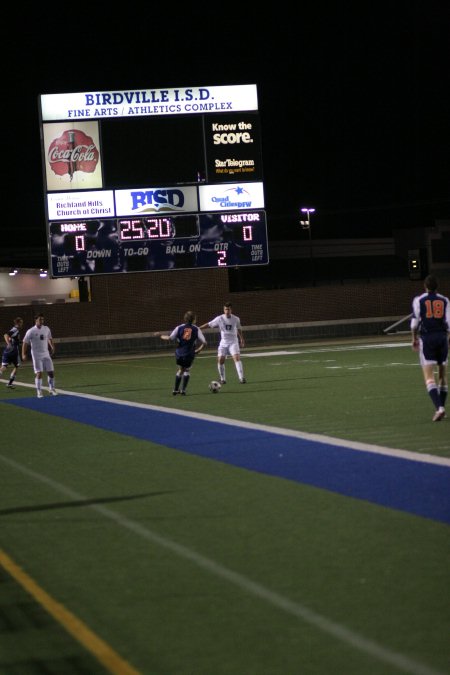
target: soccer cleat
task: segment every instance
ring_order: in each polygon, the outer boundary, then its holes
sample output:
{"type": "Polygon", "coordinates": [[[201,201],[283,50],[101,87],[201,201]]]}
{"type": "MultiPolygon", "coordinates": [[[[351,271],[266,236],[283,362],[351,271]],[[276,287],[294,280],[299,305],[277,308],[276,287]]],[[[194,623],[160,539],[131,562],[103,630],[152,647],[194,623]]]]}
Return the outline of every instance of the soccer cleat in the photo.
{"type": "Polygon", "coordinates": [[[182,389],[179,393],[184,396],[186,396],[186,392],[183,390],[182,389]]]}
{"type": "Polygon", "coordinates": [[[432,421],[435,422],[441,421],[446,416],[445,411],[446,410],[438,410],[434,415],[432,421]]]}
{"type": "Polygon", "coordinates": [[[226,380],[220,379],[219,383],[221,384],[219,385],[224,385],[226,384],[226,380]]]}
{"type": "Polygon", "coordinates": [[[57,394],[56,390],[51,388],[52,389],[49,389],[51,395],[56,396],[57,394]]]}
{"type": "Polygon", "coordinates": [[[15,385],[11,384],[7,384],[6,387],[7,388],[11,389],[15,389],[16,388],[15,385]]]}
{"type": "Polygon", "coordinates": [[[180,392],[177,390],[173,390],[172,393],[173,396],[175,396],[180,392]]]}
{"type": "Polygon", "coordinates": [[[43,398],[43,394],[42,392],[38,390],[37,393],[37,397],[39,398],[43,398]]]}
{"type": "Polygon", "coordinates": [[[246,383],[246,379],[244,378],[243,377],[240,381],[241,384],[245,384],[246,383]]]}

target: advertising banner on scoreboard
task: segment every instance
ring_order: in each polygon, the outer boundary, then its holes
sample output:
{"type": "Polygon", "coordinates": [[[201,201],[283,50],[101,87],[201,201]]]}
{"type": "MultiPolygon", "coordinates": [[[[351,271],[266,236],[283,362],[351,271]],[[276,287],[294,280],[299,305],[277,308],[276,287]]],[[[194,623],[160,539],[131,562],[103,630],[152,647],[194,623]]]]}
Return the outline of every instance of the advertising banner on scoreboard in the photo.
{"type": "Polygon", "coordinates": [[[230,115],[215,115],[206,118],[204,123],[205,133],[205,145],[207,164],[207,182],[213,183],[228,182],[235,180],[248,181],[261,181],[263,177],[260,127],[258,114],[252,113],[241,113],[230,115]]]}
{"type": "Polygon", "coordinates": [[[153,89],[117,91],[94,91],[82,93],[50,94],[40,96],[41,121],[103,119],[122,117],[204,114],[225,112],[258,110],[257,89],[255,84],[245,85],[189,87],[173,89],[153,89]]]}
{"type": "Polygon", "coordinates": [[[218,211],[238,210],[257,209],[264,208],[264,196],[263,183],[260,182],[256,183],[241,183],[218,185],[199,185],[200,210],[205,212],[218,211]]]}
{"type": "Polygon", "coordinates": [[[193,212],[198,211],[198,195],[196,186],[179,186],[175,187],[158,187],[129,190],[115,190],[116,213],[118,216],[139,215],[158,213],[193,212]]]}
{"type": "Polygon", "coordinates": [[[43,148],[46,177],[46,186],[48,191],[56,190],[63,191],[68,190],[93,189],[103,187],[102,174],[102,163],[101,159],[98,122],[70,123],[43,124],[43,148]]]}
{"type": "Polygon", "coordinates": [[[95,191],[71,193],[52,193],[47,196],[47,211],[49,220],[56,220],[79,219],[106,217],[111,217],[115,215],[114,200],[113,191],[106,191],[95,191]]]}

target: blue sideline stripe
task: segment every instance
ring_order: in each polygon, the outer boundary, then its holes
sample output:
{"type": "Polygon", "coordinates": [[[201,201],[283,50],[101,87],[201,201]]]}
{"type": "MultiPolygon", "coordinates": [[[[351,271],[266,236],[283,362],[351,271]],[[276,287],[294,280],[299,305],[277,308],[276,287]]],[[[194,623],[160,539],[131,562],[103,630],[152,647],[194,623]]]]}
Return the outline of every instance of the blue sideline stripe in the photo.
{"type": "Polygon", "coordinates": [[[33,397],[4,401],[10,404],[60,417],[151,442],[253,471],[302,483],[380,505],[450,524],[450,467],[423,463],[396,457],[352,450],[345,447],[257,430],[163,412],[66,395],[61,395],[56,398],[48,397],[39,400],[33,397]]]}

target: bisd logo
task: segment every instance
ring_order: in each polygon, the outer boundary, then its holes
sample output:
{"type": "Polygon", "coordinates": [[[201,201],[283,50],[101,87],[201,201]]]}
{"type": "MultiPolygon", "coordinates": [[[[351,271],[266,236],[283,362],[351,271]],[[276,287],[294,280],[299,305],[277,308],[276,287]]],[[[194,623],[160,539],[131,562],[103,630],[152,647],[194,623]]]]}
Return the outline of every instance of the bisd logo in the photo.
{"type": "Polygon", "coordinates": [[[132,205],[132,209],[141,212],[153,212],[158,211],[163,207],[165,211],[170,210],[177,211],[183,208],[185,200],[183,192],[177,189],[155,189],[157,190],[131,191],[132,205]]]}

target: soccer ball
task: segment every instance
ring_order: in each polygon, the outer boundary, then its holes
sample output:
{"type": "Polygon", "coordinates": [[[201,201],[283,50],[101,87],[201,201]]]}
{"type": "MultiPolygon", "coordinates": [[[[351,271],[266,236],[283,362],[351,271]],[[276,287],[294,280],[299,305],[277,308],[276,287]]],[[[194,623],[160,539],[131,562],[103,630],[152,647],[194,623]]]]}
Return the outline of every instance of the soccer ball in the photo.
{"type": "Polygon", "coordinates": [[[213,393],[218,393],[221,387],[220,383],[216,381],[211,381],[209,385],[209,390],[213,393]]]}

